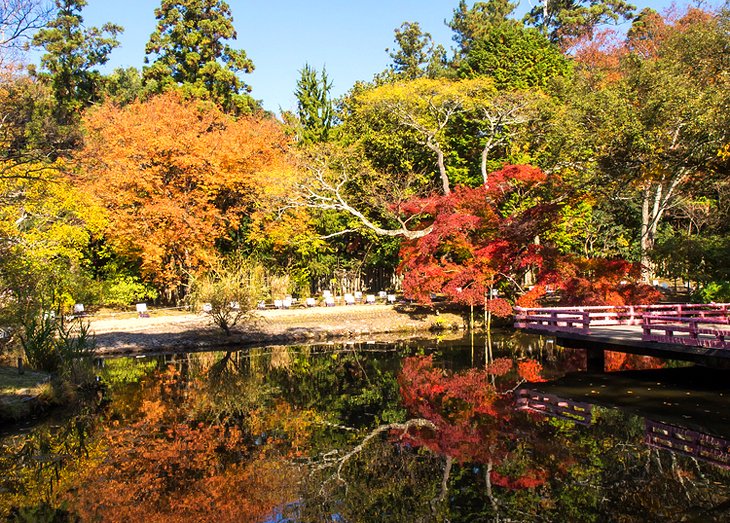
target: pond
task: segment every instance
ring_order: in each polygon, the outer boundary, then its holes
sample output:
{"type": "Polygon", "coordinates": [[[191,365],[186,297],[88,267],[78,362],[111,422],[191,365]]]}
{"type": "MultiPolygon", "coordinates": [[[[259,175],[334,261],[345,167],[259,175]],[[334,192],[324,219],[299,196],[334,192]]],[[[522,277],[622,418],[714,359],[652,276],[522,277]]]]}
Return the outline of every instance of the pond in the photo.
{"type": "Polygon", "coordinates": [[[730,387],[723,372],[616,353],[606,355],[607,373],[587,374],[584,351],[560,348],[549,339],[508,332],[490,339],[426,340],[384,344],[366,343],[271,347],[241,351],[187,353],[99,360],[95,363],[101,386],[75,415],[24,430],[0,430],[0,517],[23,521],[249,521],[253,522],[468,521],[730,521],[730,387]]]}

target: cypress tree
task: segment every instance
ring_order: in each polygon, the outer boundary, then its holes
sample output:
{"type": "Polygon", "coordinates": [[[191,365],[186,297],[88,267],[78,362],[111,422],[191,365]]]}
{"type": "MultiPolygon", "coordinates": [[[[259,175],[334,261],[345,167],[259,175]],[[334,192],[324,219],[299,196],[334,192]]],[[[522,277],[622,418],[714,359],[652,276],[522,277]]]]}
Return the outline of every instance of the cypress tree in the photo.
{"type": "Polygon", "coordinates": [[[300,76],[295,93],[298,103],[297,115],[299,119],[300,129],[299,133],[300,143],[307,144],[327,141],[332,125],[333,116],[332,105],[329,95],[332,85],[324,68],[318,77],[317,70],[306,64],[300,72],[300,76]]]}
{"type": "Polygon", "coordinates": [[[143,69],[143,79],[148,92],[161,92],[178,86],[188,95],[213,101],[229,112],[243,113],[252,112],[260,107],[249,95],[250,87],[237,75],[241,72],[249,73],[254,70],[253,62],[248,58],[245,51],[233,49],[226,41],[237,39],[230,8],[227,3],[220,0],[162,0],[160,7],[155,10],[157,27],[146,46],[145,63],[151,64],[143,69]]]}

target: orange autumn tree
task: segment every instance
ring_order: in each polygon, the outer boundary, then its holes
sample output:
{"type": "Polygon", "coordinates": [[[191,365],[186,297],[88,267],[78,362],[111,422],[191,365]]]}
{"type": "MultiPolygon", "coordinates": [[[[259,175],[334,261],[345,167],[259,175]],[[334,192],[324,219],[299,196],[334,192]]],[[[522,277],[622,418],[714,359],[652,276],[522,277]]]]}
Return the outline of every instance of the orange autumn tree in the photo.
{"type": "Polygon", "coordinates": [[[107,235],[119,252],[140,260],[143,275],[164,289],[169,298],[183,290],[189,275],[209,266],[216,254],[216,242],[227,239],[231,232],[238,231],[243,217],[254,213],[279,191],[286,191],[292,171],[288,156],[289,141],[276,121],[269,117],[253,116],[234,119],[209,104],[195,100],[185,100],[172,92],[123,107],[108,103],[88,111],[84,120],[86,133],[85,146],[79,157],[81,168],[80,182],[92,191],[109,211],[110,223],[107,235]]]}

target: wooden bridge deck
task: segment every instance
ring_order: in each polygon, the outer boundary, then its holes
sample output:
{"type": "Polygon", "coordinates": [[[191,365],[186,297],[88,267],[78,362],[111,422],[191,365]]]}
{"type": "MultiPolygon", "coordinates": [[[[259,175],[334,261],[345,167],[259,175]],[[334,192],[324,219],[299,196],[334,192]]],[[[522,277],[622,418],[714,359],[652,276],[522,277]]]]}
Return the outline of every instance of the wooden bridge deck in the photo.
{"type": "Polygon", "coordinates": [[[607,350],[711,364],[730,361],[730,331],[728,314],[730,309],[727,304],[700,304],[621,307],[593,307],[516,309],[516,328],[532,333],[554,335],[559,344],[573,348],[607,350]]]}

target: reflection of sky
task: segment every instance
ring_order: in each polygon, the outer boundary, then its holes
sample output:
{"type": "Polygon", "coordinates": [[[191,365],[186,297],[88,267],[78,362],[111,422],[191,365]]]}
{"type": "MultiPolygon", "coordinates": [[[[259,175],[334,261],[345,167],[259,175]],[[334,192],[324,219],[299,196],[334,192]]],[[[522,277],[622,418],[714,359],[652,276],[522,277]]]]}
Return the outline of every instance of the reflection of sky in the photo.
{"type": "MultiPolygon", "coordinates": [[[[300,515],[298,510],[301,503],[301,501],[297,501],[292,503],[287,504],[282,507],[276,509],[275,513],[271,515],[266,519],[261,522],[263,523],[291,523],[299,520],[300,515]]],[[[335,522],[343,521],[342,517],[338,514],[334,514],[330,516],[330,521],[335,522]]]]}
{"type": "MultiPolygon", "coordinates": [[[[405,21],[419,22],[423,30],[431,33],[435,41],[448,49],[452,47],[451,31],[443,22],[450,18],[459,1],[440,2],[417,0],[373,0],[361,2],[327,0],[262,2],[250,2],[242,0],[229,0],[238,36],[235,47],[244,49],[257,67],[254,73],[245,76],[255,98],[263,100],[266,109],[278,112],[279,106],[287,111],[295,108],[294,91],[299,70],[308,62],[318,69],[325,65],[334,84],[333,95],[343,95],[356,81],[371,80],[374,74],[384,70],[391,61],[385,49],[394,47],[393,31],[405,21]]],[[[144,47],[155,27],[154,10],[160,4],[159,0],[128,0],[124,2],[112,2],[108,0],[91,0],[83,12],[86,23],[91,26],[113,21],[126,29],[120,37],[121,47],[113,51],[108,67],[143,67],[144,47]]],[[[671,0],[638,0],[633,2],[638,8],[651,7],[661,11],[671,4],[671,0]]],[[[517,14],[521,15],[538,2],[528,0],[519,1],[517,14]]],[[[623,24],[620,29],[624,31],[629,24],[623,24]]],[[[710,5],[718,4],[718,0],[711,0],[710,5]]]]}

